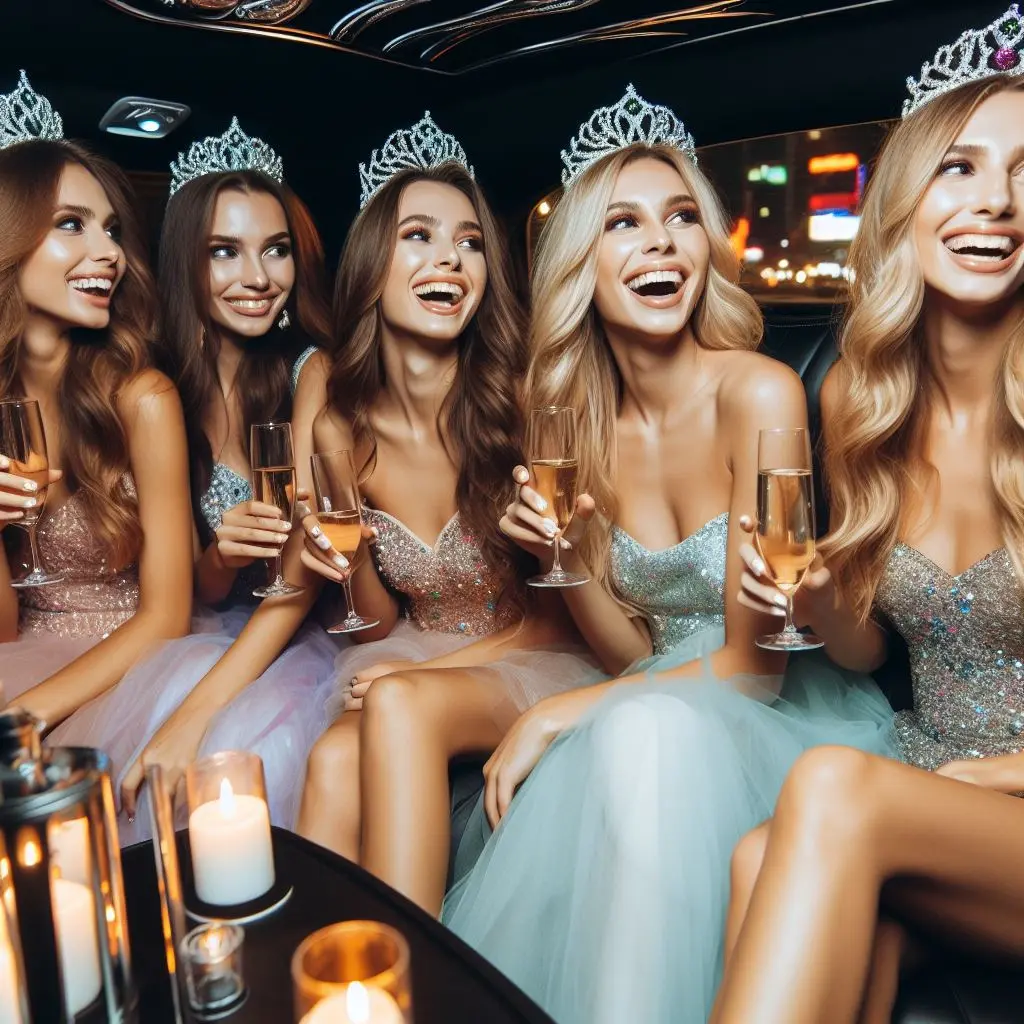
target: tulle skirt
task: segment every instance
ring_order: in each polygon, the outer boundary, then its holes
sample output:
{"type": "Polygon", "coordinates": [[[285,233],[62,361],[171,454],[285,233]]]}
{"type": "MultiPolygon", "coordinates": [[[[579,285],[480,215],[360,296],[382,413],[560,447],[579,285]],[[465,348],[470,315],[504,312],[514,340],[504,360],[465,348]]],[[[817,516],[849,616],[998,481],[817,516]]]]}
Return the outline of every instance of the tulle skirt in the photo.
{"type": "Polygon", "coordinates": [[[725,641],[721,628],[695,636],[649,666],[656,671],[704,658],[703,678],[625,684],[615,688],[571,731],[555,742],[519,792],[497,832],[490,836],[479,804],[456,857],[455,885],[446,900],[442,920],[536,1000],[560,1024],[621,1024],[705,1024],[720,978],[731,851],[745,832],[770,817],[786,774],[802,751],[819,744],[843,744],[893,756],[892,710],[872,680],[840,671],[826,658],[812,654],[791,655],[780,698],[764,685],[774,680],[747,676],[724,682],[714,679],[706,658],[725,641]]]}
{"type": "MultiPolygon", "coordinates": [[[[522,712],[544,697],[605,678],[590,653],[582,648],[568,645],[560,648],[510,650],[496,661],[471,669],[486,684],[494,688],[494,718],[503,729],[509,727],[522,712]]],[[[339,653],[335,663],[336,685],[328,703],[328,712],[332,720],[350,707],[352,683],[357,672],[381,665],[415,668],[417,664],[452,653],[483,638],[476,636],[424,630],[403,618],[385,639],[364,644],[353,644],[339,653]]]]}
{"type": "MultiPolygon", "coordinates": [[[[288,647],[262,675],[213,717],[200,747],[200,757],[222,750],[247,750],[259,754],[263,762],[272,823],[291,829],[297,814],[308,753],[328,724],[327,699],[332,689],[338,644],[316,625],[305,624],[288,647]]],[[[163,644],[135,665],[115,688],[78,710],[50,735],[50,744],[88,746],[104,750],[111,757],[117,794],[126,771],[153,736],[229,648],[254,610],[245,606],[202,619],[193,626],[203,631],[163,644]]],[[[122,846],[141,841],[152,835],[145,788],[134,824],[119,816],[119,830],[122,846]]],[[[185,824],[185,808],[178,806],[177,824],[185,824]]]]}

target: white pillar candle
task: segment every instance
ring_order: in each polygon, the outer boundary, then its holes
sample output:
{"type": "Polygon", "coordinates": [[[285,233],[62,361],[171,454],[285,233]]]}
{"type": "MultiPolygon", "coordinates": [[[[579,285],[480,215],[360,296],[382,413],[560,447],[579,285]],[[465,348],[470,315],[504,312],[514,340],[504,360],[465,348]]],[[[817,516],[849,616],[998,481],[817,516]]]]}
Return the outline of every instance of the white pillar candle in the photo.
{"type": "Polygon", "coordinates": [[[364,986],[356,981],[337,994],[331,996],[317,1004],[303,1018],[300,1024],[404,1024],[404,1016],[394,999],[382,989],[364,986]]]}
{"type": "Polygon", "coordinates": [[[102,986],[95,903],[92,892],[83,885],[63,879],[53,879],[52,895],[67,1008],[72,1016],[87,1007],[99,996],[102,986]]]}
{"type": "Polygon", "coordinates": [[[51,838],[51,854],[59,869],[61,878],[91,887],[88,821],[84,817],[62,822],[53,831],[51,838]]]}
{"type": "Polygon", "coordinates": [[[272,888],[275,878],[269,815],[266,802],[257,796],[233,794],[229,780],[225,778],[221,784],[219,799],[202,804],[192,812],[189,822],[189,833],[196,895],[206,904],[228,906],[245,903],[262,895],[272,888]]]}

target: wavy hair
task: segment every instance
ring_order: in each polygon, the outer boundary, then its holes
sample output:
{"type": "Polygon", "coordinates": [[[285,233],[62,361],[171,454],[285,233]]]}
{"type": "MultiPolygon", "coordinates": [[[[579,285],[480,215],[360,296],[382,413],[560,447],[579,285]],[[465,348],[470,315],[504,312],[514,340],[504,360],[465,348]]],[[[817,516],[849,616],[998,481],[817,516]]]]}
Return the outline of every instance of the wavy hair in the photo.
{"type": "Polygon", "coordinates": [[[79,497],[91,527],[115,568],[127,565],[137,557],[143,540],[136,496],[130,483],[128,439],[116,405],[123,388],[149,365],[148,351],[155,329],[156,294],[127,179],[115,165],[70,141],[30,140],[0,151],[0,396],[24,395],[19,369],[22,337],[29,314],[17,281],[22,265],[44,240],[52,225],[62,174],[68,165],[79,165],[98,181],[114,210],[121,229],[120,243],[125,255],[125,273],[111,300],[109,326],[103,330],[72,329],[70,348],[58,386],[57,403],[62,422],[61,459],[67,489],[79,497]]]}
{"type": "Polygon", "coordinates": [[[203,530],[205,521],[199,512],[199,499],[210,484],[214,458],[204,427],[210,410],[223,399],[217,369],[221,330],[210,317],[209,239],[218,197],[225,192],[264,193],[276,199],[284,210],[292,243],[296,276],[287,307],[294,325],[285,333],[272,329],[261,338],[246,340],[235,383],[245,425],[291,418],[291,370],[298,355],[311,343],[327,350],[330,346],[331,328],[324,275],[324,257],[322,244],[308,209],[292,191],[255,170],[204,175],[185,184],[168,202],[161,233],[158,274],[162,304],[162,334],[156,348],[159,365],[175,382],[181,395],[189,444],[193,508],[197,524],[203,530]]]}
{"type": "Polygon", "coordinates": [[[566,406],[575,409],[579,458],[579,490],[591,494],[601,514],[586,533],[582,553],[595,576],[606,580],[611,527],[618,506],[611,482],[616,454],[616,423],[622,400],[622,379],[593,302],[597,282],[599,253],[609,206],[618,175],[626,165],[651,156],[676,168],[694,201],[710,243],[710,261],[705,288],[695,307],[690,322],[697,345],[710,350],[755,350],[763,334],[762,318],[754,300],[738,286],[739,264],[729,240],[728,220],[713,186],[691,160],[672,148],[637,143],[597,161],[568,188],[546,224],[539,241],[531,277],[532,292],[531,359],[526,381],[526,407],[566,406]]]}
{"type": "MultiPolygon", "coordinates": [[[[929,368],[921,325],[926,291],[912,233],[917,211],[947,152],[981,102],[1003,90],[1024,90],[1024,82],[993,76],[939,96],[896,126],[883,148],[864,198],[859,231],[850,251],[851,284],[850,299],[840,341],[838,403],[826,428],[823,459],[831,512],[830,532],[820,547],[853,608],[863,620],[869,617],[878,583],[899,536],[904,499],[919,488],[913,471],[924,469],[919,439],[929,410],[929,368]]],[[[1006,343],[1001,373],[1001,398],[991,429],[990,471],[1005,543],[1020,579],[1024,582],[1021,559],[1024,552],[1024,314],[1006,343]]]]}
{"type": "Polygon", "coordinates": [[[476,181],[460,165],[450,162],[430,170],[405,170],[395,175],[363,209],[351,227],[339,265],[334,296],[334,318],[337,349],[328,386],[329,403],[351,424],[356,443],[372,446],[367,465],[373,466],[376,452],[369,412],[386,384],[380,345],[382,326],[381,299],[391,265],[402,193],[413,181],[434,181],[460,190],[472,204],[481,226],[488,273],[487,287],[477,311],[459,339],[454,380],[439,413],[439,430],[458,470],[456,502],[460,518],[479,540],[487,564],[506,567],[519,578],[528,564],[524,553],[499,531],[497,523],[512,495],[512,471],[521,458],[522,424],[518,387],[526,368],[526,329],[503,233],[476,181]]]}

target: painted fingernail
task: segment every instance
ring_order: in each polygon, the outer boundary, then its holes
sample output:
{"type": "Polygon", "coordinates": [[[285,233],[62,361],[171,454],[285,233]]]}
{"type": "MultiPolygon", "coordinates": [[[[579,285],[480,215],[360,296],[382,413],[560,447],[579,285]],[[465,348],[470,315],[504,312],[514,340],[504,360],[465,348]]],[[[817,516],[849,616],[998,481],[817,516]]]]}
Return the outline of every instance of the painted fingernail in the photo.
{"type": "Polygon", "coordinates": [[[310,535],[314,538],[320,537],[322,532],[318,526],[313,526],[310,531],[310,535]]]}
{"type": "Polygon", "coordinates": [[[760,558],[755,558],[752,562],[752,570],[758,575],[763,575],[765,571],[765,564],[760,558]]]}
{"type": "Polygon", "coordinates": [[[342,554],[336,554],[331,561],[341,569],[346,569],[350,566],[348,560],[342,554]]]}
{"type": "Polygon", "coordinates": [[[5,470],[9,468],[10,464],[10,460],[6,457],[0,455],[0,468],[5,470]]]}
{"type": "Polygon", "coordinates": [[[788,603],[784,595],[779,594],[775,596],[774,600],[775,604],[782,608],[786,608],[788,603]]]}
{"type": "Polygon", "coordinates": [[[38,486],[35,482],[30,480],[23,481],[23,488],[24,490],[33,492],[38,490],[38,486]]]}
{"type": "Polygon", "coordinates": [[[38,503],[37,499],[33,497],[24,500],[24,507],[29,508],[35,507],[38,503]]]}
{"type": "Polygon", "coordinates": [[[553,537],[557,531],[557,523],[549,519],[544,519],[541,524],[546,536],[553,537]]]}
{"type": "Polygon", "coordinates": [[[135,820],[135,815],[133,814],[129,814],[127,818],[129,824],[134,824],[135,820]]]}
{"type": "Polygon", "coordinates": [[[786,617],[786,610],[779,608],[771,608],[770,610],[772,615],[780,617],[786,617]]]}
{"type": "Polygon", "coordinates": [[[321,535],[316,537],[315,542],[318,547],[322,550],[328,550],[331,546],[329,539],[325,536],[321,535]]]}
{"type": "Polygon", "coordinates": [[[280,524],[279,529],[285,532],[289,532],[292,528],[292,523],[289,521],[280,524]]]}
{"type": "Polygon", "coordinates": [[[547,510],[548,506],[548,502],[544,499],[542,497],[538,497],[537,507],[539,512],[543,512],[547,510]]]}

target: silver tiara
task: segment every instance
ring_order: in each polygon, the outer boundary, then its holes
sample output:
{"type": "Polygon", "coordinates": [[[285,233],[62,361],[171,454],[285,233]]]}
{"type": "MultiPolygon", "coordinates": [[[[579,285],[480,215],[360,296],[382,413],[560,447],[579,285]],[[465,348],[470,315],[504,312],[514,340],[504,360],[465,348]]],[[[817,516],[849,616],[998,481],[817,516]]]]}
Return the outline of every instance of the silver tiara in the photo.
{"type": "Polygon", "coordinates": [[[263,173],[279,184],[283,183],[283,165],[281,159],[271,147],[261,139],[249,136],[241,128],[237,117],[233,117],[229,130],[219,136],[211,136],[193,143],[186,153],[182,153],[170,165],[171,175],[170,196],[191,180],[208,174],[249,170],[263,173]]]}
{"type": "Polygon", "coordinates": [[[907,117],[933,98],[971,82],[997,74],[1020,75],[1024,72],[1024,25],[1018,4],[1014,3],[999,19],[979,30],[967,30],[954,42],[939,49],[932,61],[924,64],[919,80],[908,77],[907,86],[910,97],[904,101],[902,116],[907,117]]]}
{"type": "Polygon", "coordinates": [[[0,95],[0,149],[25,141],[36,139],[59,140],[64,138],[62,119],[46,98],[33,90],[23,69],[17,86],[12,92],[0,95]]]}
{"type": "Polygon", "coordinates": [[[561,151],[561,158],[565,166],[562,172],[563,185],[568,186],[584,171],[595,162],[608,155],[635,143],[670,146],[680,151],[696,164],[697,160],[694,139],[672,110],[667,107],[650,104],[629,84],[623,97],[613,106],[596,109],[572,140],[569,149],[561,151]]]}
{"type": "Polygon", "coordinates": [[[360,162],[359,171],[361,189],[360,210],[364,207],[389,180],[402,170],[411,169],[430,170],[451,161],[459,164],[474,178],[474,173],[463,147],[453,135],[443,132],[432,119],[429,111],[425,111],[424,117],[409,129],[398,129],[390,135],[380,150],[374,150],[368,165],[360,162]]]}

